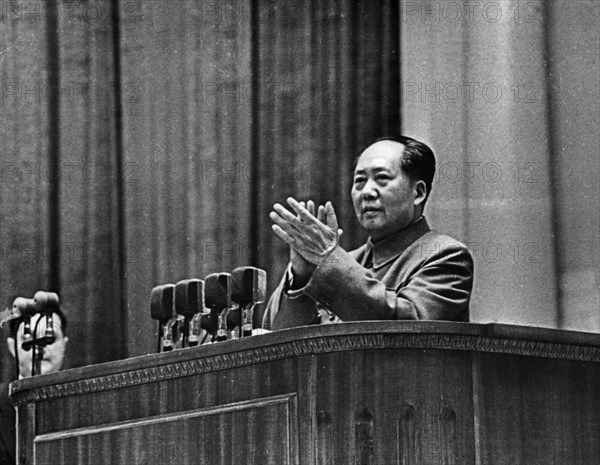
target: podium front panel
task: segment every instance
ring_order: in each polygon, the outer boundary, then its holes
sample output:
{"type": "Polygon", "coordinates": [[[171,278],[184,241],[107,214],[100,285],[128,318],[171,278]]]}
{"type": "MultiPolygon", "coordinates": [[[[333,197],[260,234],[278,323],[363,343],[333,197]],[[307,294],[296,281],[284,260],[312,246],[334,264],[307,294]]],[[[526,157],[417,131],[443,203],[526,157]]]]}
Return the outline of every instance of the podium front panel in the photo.
{"type": "Polygon", "coordinates": [[[290,329],[250,338],[70,370],[18,381],[11,385],[11,398],[18,408],[18,444],[20,464],[84,463],[88,464],[213,463],[228,465],[250,464],[335,465],[340,464],[469,465],[597,465],[600,449],[600,335],[511,326],[432,322],[362,322],[290,329]]]}

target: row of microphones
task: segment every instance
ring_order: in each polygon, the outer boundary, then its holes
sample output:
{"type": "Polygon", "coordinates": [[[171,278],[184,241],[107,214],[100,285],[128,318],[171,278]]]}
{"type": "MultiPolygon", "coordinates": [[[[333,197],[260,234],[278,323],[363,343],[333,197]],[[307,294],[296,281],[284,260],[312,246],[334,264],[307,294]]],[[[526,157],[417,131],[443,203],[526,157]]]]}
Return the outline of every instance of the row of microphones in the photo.
{"type": "Polygon", "coordinates": [[[23,320],[23,336],[22,349],[26,351],[30,350],[33,345],[43,346],[53,344],[55,341],[53,318],[54,311],[58,309],[60,304],[58,294],[51,292],[39,291],[31,298],[17,297],[13,303],[13,313],[19,312],[23,320]],[[34,337],[31,328],[31,318],[36,313],[43,314],[46,318],[46,325],[44,337],[34,337]]]}
{"type": "Polygon", "coordinates": [[[32,358],[32,376],[40,372],[42,353],[41,348],[53,344],[56,340],[53,318],[54,312],[59,309],[60,302],[57,294],[52,292],[39,291],[31,298],[17,297],[13,303],[13,315],[18,315],[22,318],[23,324],[23,333],[21,347],[25,352],[34,349],[34,355],[32,358]],[[44,316],[46,320],[45,329],[43,335],[38,336],[37,325],[39,325],[44,316]],[[36,313],[41,315],[32,331],[31,319],[36,313]]]}
{"type": "Polygon", "coordinates": [[[159,324],[158,352],[170,351],[178,347],[184,348],[197,346],[207,342],[219,342],[231,339],[251,336],[253,332],[253,315],[255,306],[265,301],[266,293],[266,271],[250,266],[235,268],[232,273],[215,273],[207,275],[204,280],[198,279],[186,279],[174,284],[165,284],[155,287],[152,291],[150,301],[151,316],[159,324]]]}

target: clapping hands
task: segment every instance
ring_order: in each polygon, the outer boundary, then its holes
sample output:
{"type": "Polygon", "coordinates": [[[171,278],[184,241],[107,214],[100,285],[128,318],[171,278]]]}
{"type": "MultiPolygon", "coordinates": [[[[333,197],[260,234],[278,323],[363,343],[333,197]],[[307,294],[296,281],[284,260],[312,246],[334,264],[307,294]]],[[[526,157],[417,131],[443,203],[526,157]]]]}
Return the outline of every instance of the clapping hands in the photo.
{"type": "Polygon", "coordinates": [[[299,202],[292,198],[288,198],[287,203],[294,211],[295,215],[280,204],[275,204],[269,216],[273,222],[272,228],[275,234],[291,246],[290,256],[294,275],[304,278],[309,278],[313,271],[338,244],[342,232],[338,227],[337,217],[330,201],[323,206],[319,206],[315,213],[315,205],[313,201],[299,202]]]}

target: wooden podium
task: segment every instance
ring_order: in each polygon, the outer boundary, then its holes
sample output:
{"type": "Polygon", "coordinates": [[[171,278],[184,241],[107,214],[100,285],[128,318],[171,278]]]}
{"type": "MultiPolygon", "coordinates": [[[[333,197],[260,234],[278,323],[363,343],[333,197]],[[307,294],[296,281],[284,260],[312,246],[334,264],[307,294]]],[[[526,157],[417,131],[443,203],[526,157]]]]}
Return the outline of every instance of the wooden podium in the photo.
{"type": "Polygon", "coordinates": [[[39,465],[114,464],[340,465],[344,464],[419,465],[598,465],[600,461],[600,335],[515,326],[440,322],[360,322],[293,329],[163,354],[156,354],[21,380],[13,383],[11,398],[18,409],[18,463],[39,465]]]}

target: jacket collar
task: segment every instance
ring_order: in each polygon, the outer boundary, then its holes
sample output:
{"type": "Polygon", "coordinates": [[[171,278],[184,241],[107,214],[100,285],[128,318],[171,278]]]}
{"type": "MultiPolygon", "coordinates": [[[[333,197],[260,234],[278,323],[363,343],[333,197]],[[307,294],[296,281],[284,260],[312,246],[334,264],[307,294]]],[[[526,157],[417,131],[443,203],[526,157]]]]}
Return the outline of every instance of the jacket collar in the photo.
{"type": "Polygon", "coordinates": [[[374,244],[371,237],[368,238],[364,257],[365,257],[365,262],[372,250],[373,252],[373,268],[377,269],[400,256],[407,248],[423,235],[430,231],[430,228],[425,217],[422,216],[404,228],[374,244]]]}

